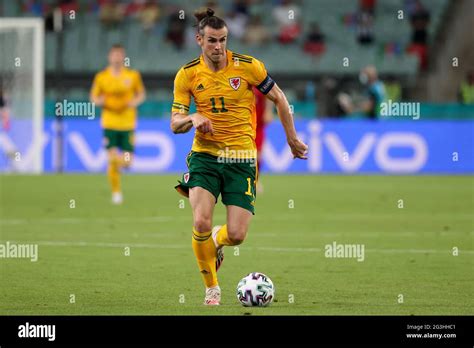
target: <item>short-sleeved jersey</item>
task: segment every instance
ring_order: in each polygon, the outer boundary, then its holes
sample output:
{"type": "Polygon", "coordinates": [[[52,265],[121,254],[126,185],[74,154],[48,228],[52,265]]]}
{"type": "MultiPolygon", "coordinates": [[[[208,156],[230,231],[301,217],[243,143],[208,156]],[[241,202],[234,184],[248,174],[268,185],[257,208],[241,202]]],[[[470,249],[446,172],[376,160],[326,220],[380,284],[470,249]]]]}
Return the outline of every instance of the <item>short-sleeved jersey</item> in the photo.
{"type": "Polygon", "coordinates": [[[376,118],[380,116],[381,104],[381,103],[385,101],[386,97],[386,95],[385,88],[383,83],[379,81],[376,82],[369,86],[368,91],[367,91],[369,99],[373,102],[373,106],[372,108],[368,113],[369,118],[376,118]]]}
{"type": "Polygon", "coordinates": [[[227,50],[227,65],[224,69],[214,72],[207,67],[202,56],[188,63],[179,70],[174,81],[174,99],[172,107],[172,112],[188,113],[191,97],[193,97],[196,105],[197,112],[212,121],[213,135],[196,130],[193,143],[192,150],[196,152],[202,152],[221,157],[235,157],[239,150],[237,157],[256,158],[255,138],[256,132],[256,115],[255,98],[251,86],[256,86],[262,93],[267,94],[275,83],[268,74],[263,63],[252,57],[237,54],[227,50]]]}
{"type": "Polygon", "coordinates": [[[137,112],[136,108],[129,107],[128,103],[134,98],[136,94],[143,91],[144,87],[140,73],[137,71],[123,67],[118,76],[113,75],[111,68],[107,68],[96,74],[91,90],[91,94],[95,96],[103,95],[105,97],[101,115],[101,125],[103,129],[122,130],[132,130],[136,128],[136,118],[137,112]]]}

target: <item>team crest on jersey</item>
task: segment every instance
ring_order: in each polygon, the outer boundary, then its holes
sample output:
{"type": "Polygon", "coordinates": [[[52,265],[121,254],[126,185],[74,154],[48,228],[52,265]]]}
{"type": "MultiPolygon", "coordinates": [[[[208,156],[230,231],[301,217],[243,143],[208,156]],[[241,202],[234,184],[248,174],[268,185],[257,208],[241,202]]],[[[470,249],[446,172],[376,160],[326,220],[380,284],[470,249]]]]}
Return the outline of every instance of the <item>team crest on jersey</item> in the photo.
{"type": "Polygon", "coordinates": [[[229,81],[230,85],[234,90],[238,90],[241,84],[241,78],[239,77],[233,77],[235,78],[230,78],[229,81]]]}
{"type": "Polygon", "coordinates": [[[183,177],[185,183],[188,183],[190,175],[189,173],[185,173],[183,177]]]}

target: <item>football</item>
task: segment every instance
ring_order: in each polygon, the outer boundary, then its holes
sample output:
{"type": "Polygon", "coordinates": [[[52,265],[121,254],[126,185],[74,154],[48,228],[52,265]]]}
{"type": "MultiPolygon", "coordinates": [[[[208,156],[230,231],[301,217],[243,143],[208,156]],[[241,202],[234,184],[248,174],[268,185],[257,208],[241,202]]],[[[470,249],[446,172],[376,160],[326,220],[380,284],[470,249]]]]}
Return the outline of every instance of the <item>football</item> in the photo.
{"type": "Polygon", "coordinates": [[[246,307],[256,306],[263,307],[270,305],[273,301],[275,293],[275,289],[273,283],[269,277],[262,273],[253,272],[241,279],[237,286],[237,297],[241,304],[246,307]]]}

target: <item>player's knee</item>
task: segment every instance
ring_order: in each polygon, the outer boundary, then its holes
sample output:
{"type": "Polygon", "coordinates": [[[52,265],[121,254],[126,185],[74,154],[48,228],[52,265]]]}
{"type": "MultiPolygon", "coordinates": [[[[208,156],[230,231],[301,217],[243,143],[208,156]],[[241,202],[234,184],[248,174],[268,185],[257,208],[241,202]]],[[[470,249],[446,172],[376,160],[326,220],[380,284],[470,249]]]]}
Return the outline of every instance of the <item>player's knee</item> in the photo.
{"type": "Polygon", "coordinates": [[[246,231],[244,229],[236,228],[235,229],[231,228],[232,229],[228,229],[228,237],[232,245],[237,245],[242,244],[245,239],[246,235],[246,231]]]}
{"type": "Polygon", "coordinates": [[[196,217],[194,223],[194,228],[195,228],[197,232],[203,233],[206,232],[211,231],[212,227],[212,221],[210,217],[202,216],[198,217],[196,217]]]}
{"type": "Polygon", "coordinates": [[[229,239],[231,243],[231,245],[238,245],[242,244],[245,238],[244,236],[232,236],[234,237],[229,236],[229,239]]]}
{"type": "Polygon", "coordinates": [[[122,166],[125,168],[129,168],[131,166],[133,158],[132,154],[129,152],[125,152],[123,153],[122,162],[122,166]]]}

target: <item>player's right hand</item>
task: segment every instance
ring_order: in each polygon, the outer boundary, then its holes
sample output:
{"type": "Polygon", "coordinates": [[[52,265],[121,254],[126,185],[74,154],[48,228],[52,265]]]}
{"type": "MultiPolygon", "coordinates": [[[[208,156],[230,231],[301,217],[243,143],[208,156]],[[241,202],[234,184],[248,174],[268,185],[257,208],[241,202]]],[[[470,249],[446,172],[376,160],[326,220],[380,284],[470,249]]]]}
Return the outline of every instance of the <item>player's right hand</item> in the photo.
{"type": "Polygon", "coordinates": [[[97,97],[96,97],[95,101],[95,105],[99,107],[100,107],[104,106],[105,102],[105,96],[101,95],[97,97]]]}
{"type": "Polygon", "coordinates": [[[212,136],[213,134],[213,129],[211,121],[207,118],[197,113],[194,113],[191,118],[193,123],[193,125],[196,129],[205,134],[206,133],[211,133],[212,136]]]}
{"type": "Polygon", "coordinates": [[[288,140],[288,143],[291,149],[294,158],[307,159],[308,147],[308,146],[299,139],[295,137],[295,139],[288,140]]]}

